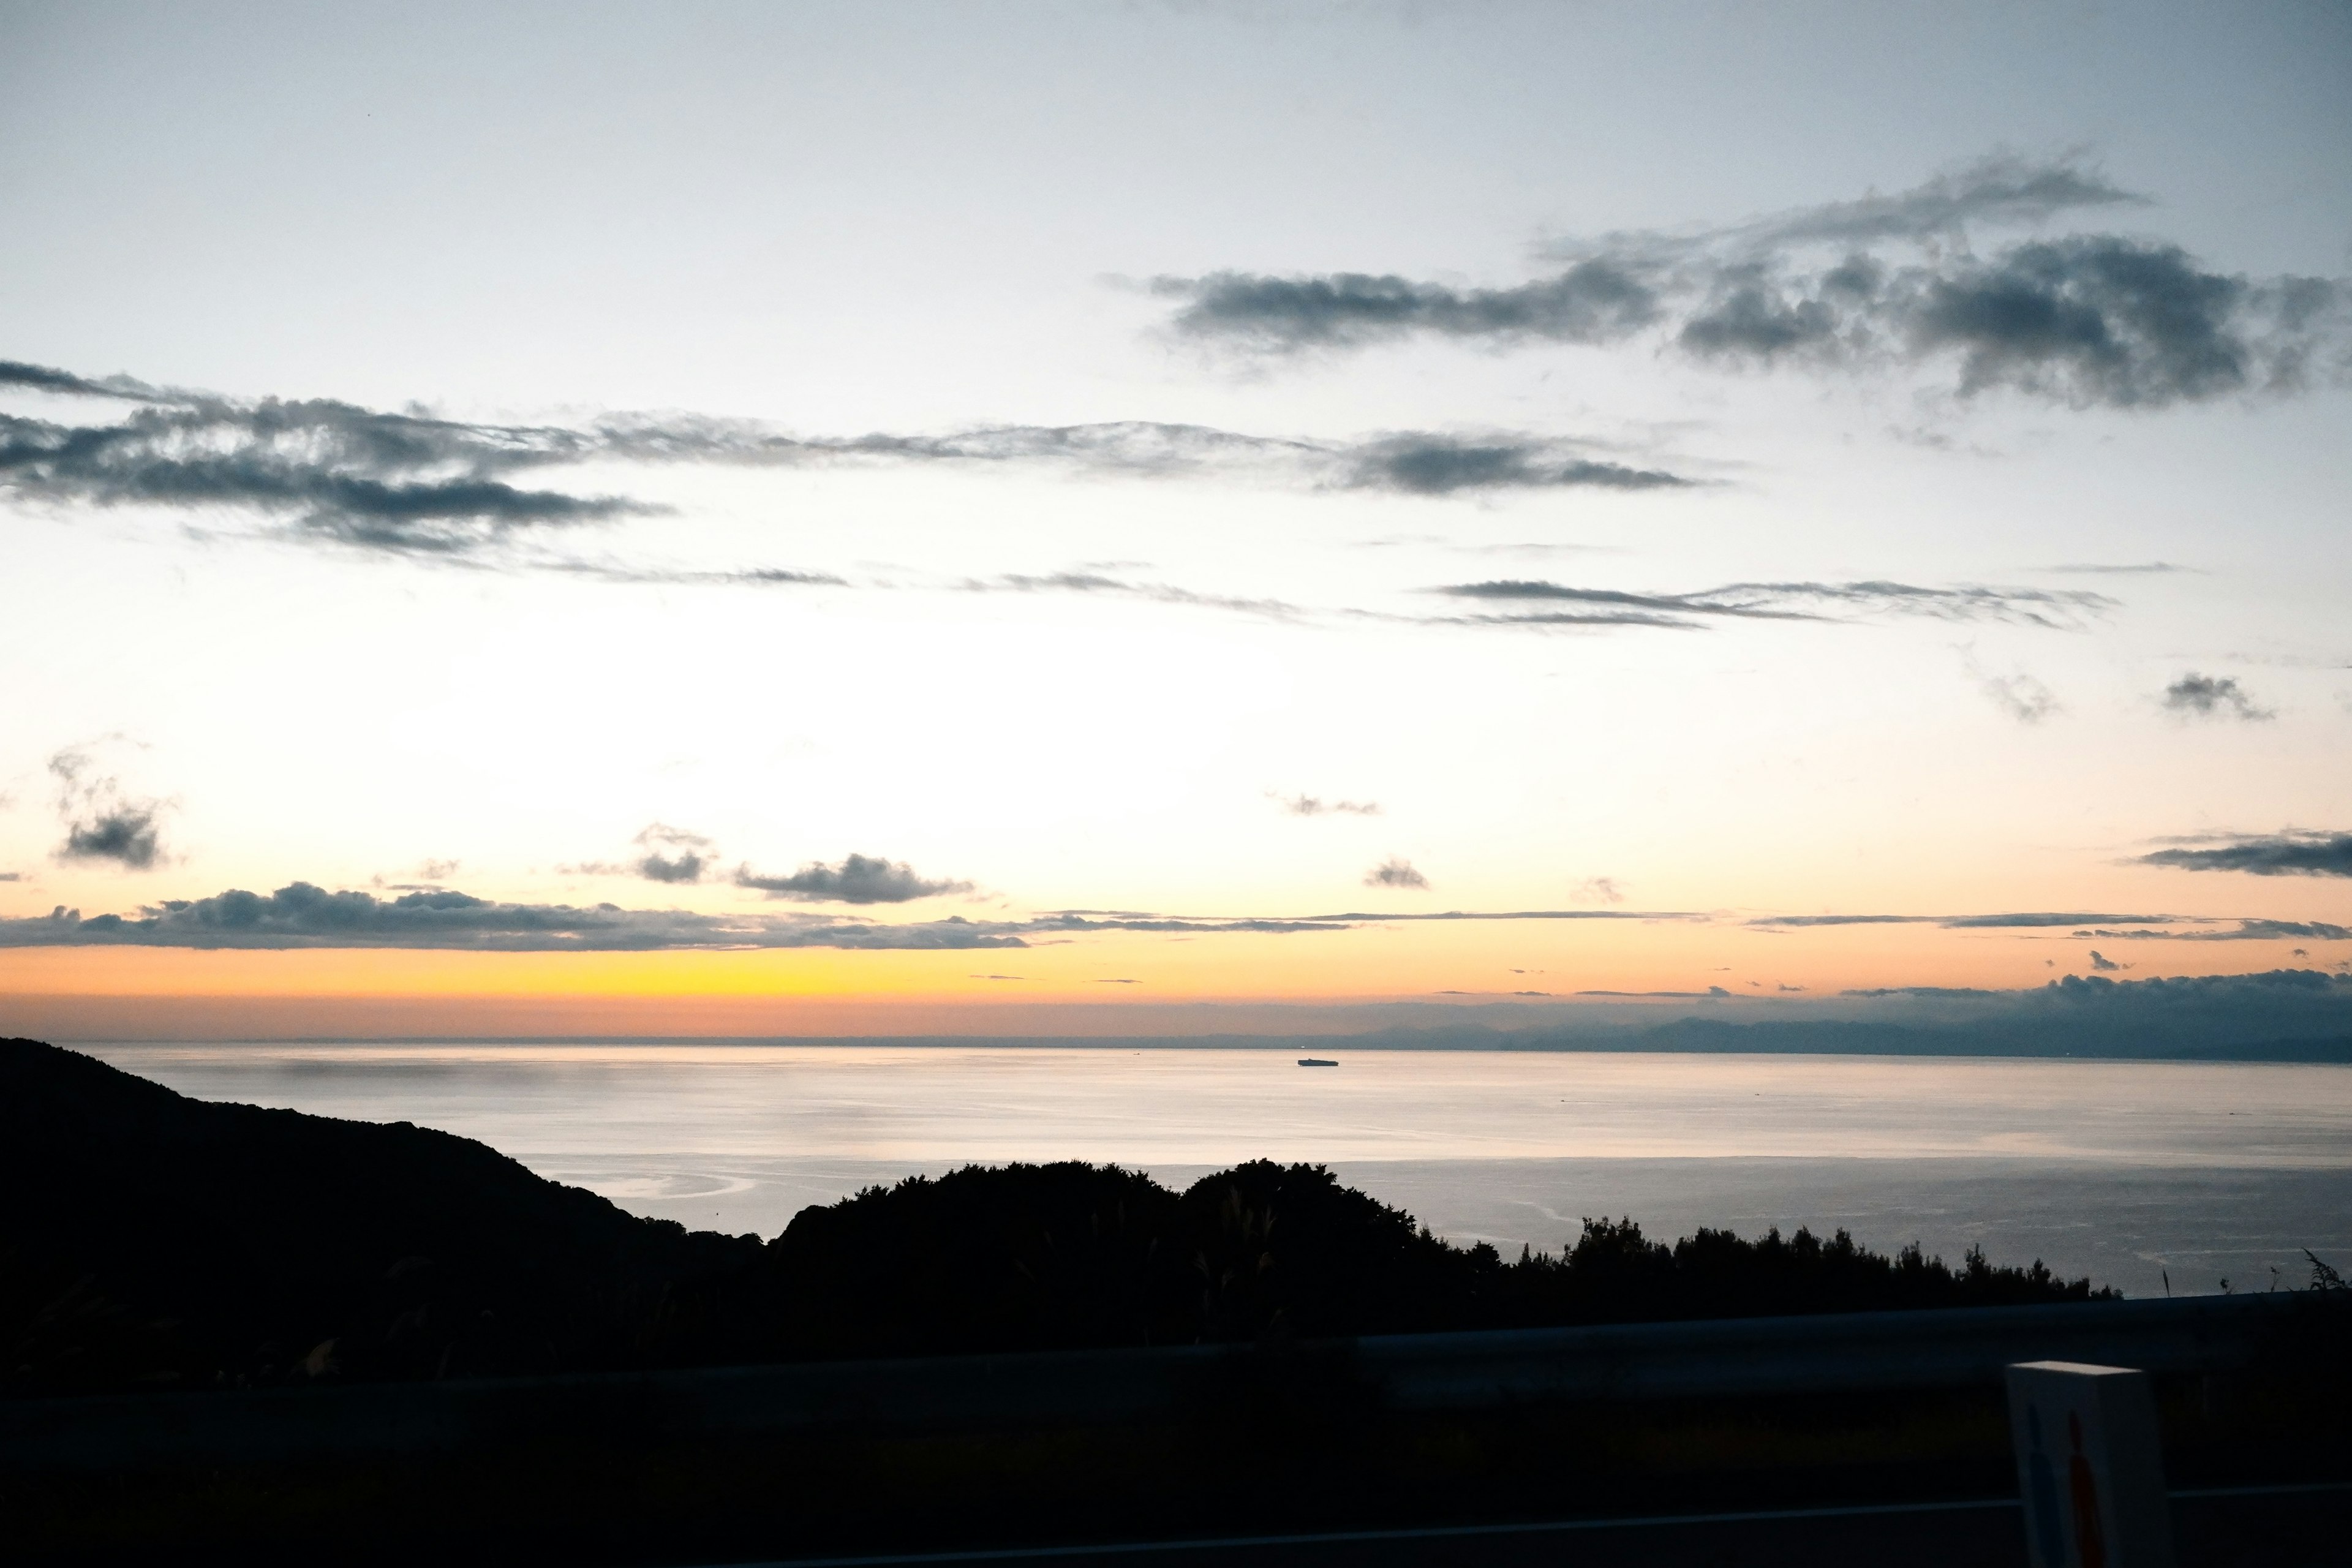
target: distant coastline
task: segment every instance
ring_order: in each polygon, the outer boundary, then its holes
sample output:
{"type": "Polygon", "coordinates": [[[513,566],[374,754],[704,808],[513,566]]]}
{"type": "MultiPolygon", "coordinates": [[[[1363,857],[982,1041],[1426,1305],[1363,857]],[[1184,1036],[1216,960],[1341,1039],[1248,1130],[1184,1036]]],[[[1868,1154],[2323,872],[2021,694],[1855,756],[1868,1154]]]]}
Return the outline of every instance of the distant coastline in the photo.
{"type": "Polygon", "coordinates": [[[2323,1038],[2199,1043],[2135,1048],[2128,1043],[2102,1042],[2078,1049],[2050,1043],[1916,1034],[1899,1041],[1867,1025],[1841,1035],[1817,1026],[1769,1024],[1731,1025],[1686,1019],[1643,1034],[1603,1037],[1561,1037],[1542,1031],[1395,1030],[1360,1035],[1055,1036],[1035,1034],[809,1036],[787,1035],[556,1035],[275,1036],[241,1039],[58,1036],[60,1045],[124,1047],[210,1046],[400,1047],[785,1047],[1115,1050],[1222,1050],[1277,1052],[1413,1051],[1736,1056],[1812,1056],[2164,1062],[2260,1063],[2352,1066],[2352,1035],[2323,1038]]]}
{"type": "MultiPolygon", "coordinates": [[[[778,1027],[626,1027],[667,1018],[606,1010],[580,1014],[581,1028],[551,1027],[564,1013],[478,1013],[481,1026],[467,1027],[465,1008],[420,1014],[412,998],[340,997],[329,1012],[287,1013],[268,999],[148,998],[137,1011],[110,1011],[84,998],[0,996],[0,1030],[86,1044],[175,1043],[793,1046],[1280,1050],[1294,1056],[1387,1050],[1870,1056],[2352,1065],[2352,973],[2285,968],[2248,974],[2114,980],[2069,976],[2030,989],[1886,988],[1811,996],[1735,992],[1462,996],[1325,1002],[1157,1001],[912,1010],[861,1029],[821,1028],[827,1016],[789,998],[764,1009],[699,1017],[705,1023],[777,1024],[778,1027]]],[[[687,998],[671,1016],[695,1018],[687,998]]]]}

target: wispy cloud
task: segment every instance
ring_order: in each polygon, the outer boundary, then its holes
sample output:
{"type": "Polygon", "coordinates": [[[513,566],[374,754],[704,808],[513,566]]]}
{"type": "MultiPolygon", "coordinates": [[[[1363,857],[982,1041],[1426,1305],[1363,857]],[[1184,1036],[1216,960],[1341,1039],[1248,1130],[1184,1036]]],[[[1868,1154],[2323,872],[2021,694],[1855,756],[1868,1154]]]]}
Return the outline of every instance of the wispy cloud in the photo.
{"type": "Polygon", "coordinates": [[[1298,620],[1311,613],[1298,605],[1279,600],[1202,593],[1170,584],[1124,580],[1087,572],[1064,572],[1038,575],[1009,574],[985,579],[967,579],[959,585],[963,591],[980,593],[1065,594],[1129,597],[1155,603],[1228,611],[1286,621],[1298,620]]]}
{"type": "Polygon", "coordinates": [[[1648,593],[1584,587],[1538,580],[1496,580],[1439,586],[1427,592],[1455,599],[1561,607],[1440,617],[1450,624],[1511,626],[1597,625],[1696,629],[1710,620],[1827,621],[1869,615],[1890,615],[1959,622],[2003,622],[2058,629],[2077,629],[2117,603],[2109,596],[2085,591],[1974,585],[1927,587],[1888,581],[1739,583],[1693,593],[1648,593]]]}
{"type": "Polygon", "coordinates": [[[2336,941],[2352,940],[2352,928],[2321,921],[2300,921],[2268,919],[2242,919],[2228,929],[2184,931],[2175,930],[2141,930],[2121,931],[2106,929],[2078,930],[2072,933],[2077,940],[2137,941],[2148,940],[2199,942],[2291,940],[2336,941]]]}
{"type": "Polygon", "coordinates": [[[814,861],[788,875],[772,876],[759,874],[747,866],[739,868],[734,877],[735,885],[776,898],[808,902],[837,902],[853,904],[898,903],[928,897],[971,892],[973,885],[968,881],[922,878],[907,863],[852,853],[835,867],[814,861]]]}
{"type": "Polygon", "coordinates": [[[1268,795],[1279,803],[1286,814],[1305,817],[1338,815],[1373,816],[1383,815],[1380,803],[1371,801],[1326,800],[1318,796],[1301,794],[1294,796],[1268,795]]]}
{"type": "Polygon", "coordinates": [[[2093,575],[2153,575],[2194,573],[2195,568],[2162,562],[2136,563],[2064,563],[2041,568],[2044,572],[2056,574],[2093,575]]]}
{"type": "Polygon", "coordinates": [[[1507,345],[1538,342],[1605,345],[1652,334],[1697,362],[1835,366],[1880,363],[1948,363],[1963,395],[2000,387],[2075,406],[2153,407],[2244,392],[2285,391],[2345,372],[2352,288],[2337,279],[2253,278],[2211,270],[2175,245],[2100,232],[2022,239],[1979,255],[1969,231],[2043,224],[2064,215],[2147,205],[2078,162],[1995,157],[1898,193],[1798,210],[1726,227],[1621,233],[1550,246],[1562,269],[1526,284],[1474,289],[1363,272],[1282,277],[1236,271],[1154,279],[1153,291],[1181,302],[1171,322],[1177,333],[1266,355],[1350,348],[1416,335],[1507,345]]]}
{"type": "Polygon", "coordinates": [[[2240,871],[2261,876],[2301,875],[2352,878],[2352,833],[2288,831],[2265,835],[2219,835],[2188,840],[2137,858],[2141,864],[2189,870],[2240,871]]]}
{"type": "Polygon", "coordinates": [[[2167,710],[2185,717],[2231,718],[2246,721],[2262,721],[2275,718],[2274,711],[2255,702],[2233,677],[2214,678],[2190,671],[2168,686],[2160,700],[2167,710]]]}
{"type": "MultiPolygon", "coordinates": [[[[238,510],[269,518],[292,537],[404,554],[469,556],[519,538],[668,510],[639,499],[518,484],[524,471],[583,463],[627,464],[1024,466],[1133,477],[1215,476],[1293,486],[1422,495],[1581,488],[1629,491],[1685,487],[1698,481],[1664,469],[1619,462],[1581,441],[1521,433],[1382,432],[1349,442],[1258,437],[1192,425],[1131,421],[1065,426],[991,426],[946,434],[802,437],[751,422],[683,416],[616,415],[574,426],[468,422],[415,413],[386,413],[332,399],[245,399],[0,361],[0,388],[129,404],[111,423],[70,423],[0,414],[0,491],[51,502],[238,510]]],[[[634,569],[572,563],[560,569],[634,579],[634,569]]],[[[733,580],[746,574],[667,574],[660,581],[733,580]]],[[[764,581],[827,582],[823,574],[785,573],[764,581]]]]}
{"type": "Polygon", "coordinates": [[[2062,710],[2056,696],[2044,683],[2021,668],[2000,675],[1981,668],[1971,648],[1963,648],[1962,655],[1967,670],[1989,700],[2018,722],[2033,726],[2062,710]]]}
{"type": "Polygon", "coordinates": [[[1750,928],[1775,931],[1865,925],[1924,925],[1953,931],[2014,931],[2064,930],[2073,940],[2123,941],[2231,942],[2290,939],[2331,940],[2352,938],[2352,931],[2321,922],[2303,922],[2258,918],[2055,911],[1960,915],[1861,913],[1766,916],[1744,922],[1750,928]]]}

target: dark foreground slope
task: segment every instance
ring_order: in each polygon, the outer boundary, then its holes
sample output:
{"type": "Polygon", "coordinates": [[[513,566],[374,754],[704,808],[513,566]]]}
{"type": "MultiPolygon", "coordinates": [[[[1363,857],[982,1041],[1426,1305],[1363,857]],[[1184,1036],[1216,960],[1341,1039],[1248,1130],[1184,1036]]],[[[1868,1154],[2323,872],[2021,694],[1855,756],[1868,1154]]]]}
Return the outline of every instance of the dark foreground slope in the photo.
{"type": "Polygon", "coordinates": [[[2090,1285],[1969,1258],[1957,1270],[1910,1249],[1887,1258],[1838,1237],[1742,1238],[1707,1230],[1666,1247],[1629,1222],[1591,1222],[1561,1254],[1506,1260],[1484,1245],[1459,1249],[1317,1167],[1252,1162],[1172,1193],[1139,1173],[1078,1163],[962,1170],[805,1210],[770,1244],[634,1217],[592,1194],[549,1182],[478,1142],[404,1123],[379,1126],[188,1099],[82,1056],[30,1041],[4,1041],[0,1052],[0,1384],[16,1394],[116,1387],[425,1378],[843,1357],[1174,1343],[2088,1300],[2090,1285]]]}
{"type": "Polygon", "coordinates": [[[331,1375],[388,1378],[519,1373],[638,1363],[670,1305],[700,1300],[712,1281],[759,1257],[759,1245],[632,1216],[594,1194],[546,1181],[481,1143],[406,1123],[372,1124],[189,1099],[76,1053],[26,1040],[0,1042],[0,1377],[16,1393],[156,1383],[241,1384],[331,1375]]]}

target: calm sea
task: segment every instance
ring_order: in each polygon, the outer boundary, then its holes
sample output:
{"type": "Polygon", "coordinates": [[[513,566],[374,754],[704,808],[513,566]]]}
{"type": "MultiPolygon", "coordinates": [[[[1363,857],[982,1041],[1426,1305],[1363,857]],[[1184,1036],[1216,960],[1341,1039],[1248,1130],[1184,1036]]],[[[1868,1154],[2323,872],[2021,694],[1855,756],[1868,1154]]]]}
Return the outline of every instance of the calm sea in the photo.
{"type": "Polygon", "coordinates": [[[774,1234],[804,1205],[961,1163],[1076,1158],[1139,1166],[1174,1184],[1249,1157],[1318,1162],[1452,1238],[1557,1250],[1589,1215],[1631,1215],[1662,1238],[1708,1226],[1844,1228],[1880,1248],[1914,1241],[1952,1258],[1979,1242],[1997,1262],[2043,1261],[2138,1295],[2266,1289],[2308,1278],[2303,1247],[2352,1271],[2352,1067],[1842,1058],[1328,1050],[1339,1068],[1299,1068],[1294,1052],[1223,1049],[763,1046],[138,1044],[80,1047],[187,1094],[357,1119],[414,1121],[481,1140],[551,1177],[597,1191],[627,1208],[702,1227],[774,1234]]]}

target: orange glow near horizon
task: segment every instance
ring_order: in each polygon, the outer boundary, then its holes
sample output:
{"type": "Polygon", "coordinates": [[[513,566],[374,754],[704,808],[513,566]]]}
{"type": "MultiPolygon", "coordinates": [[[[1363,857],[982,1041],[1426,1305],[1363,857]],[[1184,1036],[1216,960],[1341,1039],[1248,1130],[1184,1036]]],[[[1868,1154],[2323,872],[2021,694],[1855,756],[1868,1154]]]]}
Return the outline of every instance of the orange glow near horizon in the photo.
{"type": "MultiPolygon", "coordinates": [[[[1288,1008],[1408,1002],[1476,1004],[1606,993],[1704,993],[1716,984],[1739,996],[1819,997],[1874,986],[2027,987],[2089,967],[2084,943],[2049,932],[1949,931],[1929,925],[1870,925],[1770,933],[1723,921],[1428,921],[1285,935],[1112,933],[1018,949],[857,952],[833,949],[493,953],[390,949],[224,950],[89,947],[0,951],[0,1027],[106,1032],[108,1017],[142,1037],[170,1028],[173,1006],[185,1004],[214,1035],[249,1016],[252,1032],[341,1033],[811,1034],[1188,1033],[1307,1027],[1282,1017],[1288,1008]],[[1219,1021],[1186,1022],[1172,1010],[1212,1004],[1219,1021]],[[432,1024],[378,1028],[373,1014],[432,1024]],[[1236,1024],[1231,1014],[1265,1015],[1269,1023],[1236,1024]]],[[[2197,970],[2261,970],[2291,961],[2278,943],[2245,942],[2221,957],[2202,950],[2197,970]]],[[[2141,946],[2133,974],[2178,972],[2141,946]]]]}

